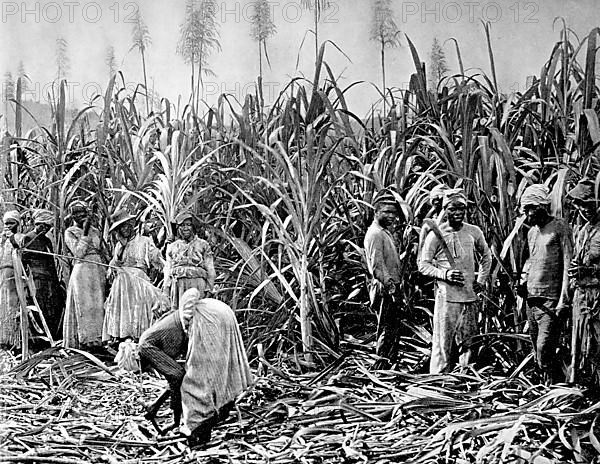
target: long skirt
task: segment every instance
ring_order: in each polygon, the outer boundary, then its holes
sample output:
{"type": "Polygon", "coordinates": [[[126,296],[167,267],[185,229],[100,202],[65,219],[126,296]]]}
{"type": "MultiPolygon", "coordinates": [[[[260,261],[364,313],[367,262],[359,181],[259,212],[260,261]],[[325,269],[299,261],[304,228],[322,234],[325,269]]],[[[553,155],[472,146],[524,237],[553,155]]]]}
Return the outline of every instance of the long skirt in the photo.
{"type": "Polygon", "coordinates": [[[102,343],[102,328],[104,317],[104,301],[106,277],[105,267],[90,263],[76,263],[71,273],[67,290],[67,299],[63,327],[63,342],[65,347],[78,348],[88,346],[96,346],[102,343]]]}
{"type": "Polygon", "coordinates": [[[434,374],[449,371],[460,357],[461,364],[469,361],[471,338],[478,333],[477,326],[477,303],[460,303],[448,302],[438,289],[437,289],[435,303],[433,321],[432,348],[430,366],[430,373],[434,374]]]}
{"type": "MultiPolygon", "coordinates": [[[[38,303],[43,314],[51,334],[54,339],[60,338],[62,333],[61,324],[62,311],[65,303],[65,295],[57,279],[46,275],[39,275],[33,274],[33,278],[35,287],[35,295],[38,303]]],[[[28,304],[33,304],[33,298],[29,297],[28,304]]]]}
{"type": "Polygon", "coordinates": [[[577,288],[573,297],[572,334],[572,363],[570,377],[571,382],[585,383],[596,387],[600,386],[600,289],[593,287],[588,288],[577,288]]]}
{"type": "Polygon", "coordinates": [[[144,271],[138,268],[130,267],[122,267],[118,271],[105,304],[105,317],[103,331],[103,340],[132,338],[136,342],[145,330],[150,327],[154,319],[154,313],[160,314],[166,306],[165,296],[160,290],[152,284],[144,271]]]}
{"type": "Polygon", "coordinates": [[[207,419],[216,418],[223,407],[234,401],[239,394],[251,384],[252,379],[244,346],[235,315],[231,308],[221,301],[210,298],[204,298],[195,306],[189,330],[189,338],[185,377],[181,387],[183,414],[183,424],[181,431],[188,436],[207,419]]]}
{"type": "Polygon", "coordinates": [[[14,275],[14,271],[12,267],[5,267],[0,270],[0,346],[7,348],[16,347],[20,346],[21,339],[20,316],[20,305],[15,283],[14,275]]]}
{"type": "Polygon", "coordinates": [[[179,278],[171,284],[170,291],[171,305],[171,309],[175,310],[179,308],[179,303],[183,294],[186,291],[192,288],[197,289],[200,293],[200,298],[204,298],[205,294],[206,285],[206,281],[204,279],[199,277],[200,278],[179,278]]]}

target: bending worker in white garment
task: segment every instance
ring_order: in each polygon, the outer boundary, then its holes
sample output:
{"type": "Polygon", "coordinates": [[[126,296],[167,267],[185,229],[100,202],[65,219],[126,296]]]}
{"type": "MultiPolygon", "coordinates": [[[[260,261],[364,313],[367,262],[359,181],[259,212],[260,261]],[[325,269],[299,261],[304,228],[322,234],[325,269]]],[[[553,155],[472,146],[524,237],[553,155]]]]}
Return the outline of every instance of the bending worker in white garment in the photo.
{"type": "Polygon", "coordinates": [[[192,307],[193,313],[188,332],[189,337],[185,375],[181,387],[182,410],[183,414],[181,432],[188,436],[188,443],[192,448],[202,445],[210,440],[212,428],[219,422],[227,418],[237,396],[245,390],[252,382],[251,374],[239,327],[234,312],[227,304],[212,298],[200,298],[200,292],[196,289],[189,289],[183,295],[179,306],[192,307]]]}

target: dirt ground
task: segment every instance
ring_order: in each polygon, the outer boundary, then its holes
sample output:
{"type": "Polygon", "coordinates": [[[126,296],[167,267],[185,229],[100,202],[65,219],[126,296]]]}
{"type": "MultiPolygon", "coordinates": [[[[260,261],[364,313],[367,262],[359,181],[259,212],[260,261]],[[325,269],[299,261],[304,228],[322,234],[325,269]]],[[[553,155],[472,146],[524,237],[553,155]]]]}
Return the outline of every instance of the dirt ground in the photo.
{"type": "MultiPolygon", "coordinates": [[[[563,385],[550,387],[532,384],[518,365],[512,372],[475,371],[471,369],[446,375],[411,374],[395,370],[371,371],[374,356],[367,351],[350,350],[319,372],[301,374],[290,366],[274,366],[265,361],[261,364],[254,385],[242,395],[228,419],[214,430],[211,441],[202,449],[191,451],[176,430],[162,437],[144,417],[142,402],[153,400],[167,384],[153,375],[123,372],[81,352],[56,348],[40,353],[21,365],[7,352],[1,353],[0,402],[0,463],[14,462],[76,464],[95,462],[118,463],[260,462],[281,463],[362,463],[411,462],[416,463],[577,462],[599,462],[600,445],[596,423],[600,405],[589,398],[585,389],[563,385]]],[[[170,413],[165,407],[159,415],[159,424],[164,427],[171,422],[170,413]]]]}

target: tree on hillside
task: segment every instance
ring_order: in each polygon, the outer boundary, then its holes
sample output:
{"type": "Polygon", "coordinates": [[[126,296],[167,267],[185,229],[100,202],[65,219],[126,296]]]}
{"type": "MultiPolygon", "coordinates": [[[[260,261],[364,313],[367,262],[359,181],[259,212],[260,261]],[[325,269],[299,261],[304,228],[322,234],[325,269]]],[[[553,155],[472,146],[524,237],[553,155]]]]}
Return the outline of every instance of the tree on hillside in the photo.
{"type": "Polygon", "coordinates": [[[266,43],[267,39],[276,34],[276,27],[271,17],[269,4],[268,0],[258,0],[253,4],[254,8],[251,18],[252,29],[251,34],[252,38],[258,43],[258,57],[259,65],[258,88],[258,92],[262,108],[264,105],[262,86],[263,77],[262,62],[263,51],[270,68],[266,43]]]}
{"type": "Polygon", "coordinates": [[[133,20],[132,39],[133,43],[130,50],[137,49],[141,55],[144,83],[146,107],[147,114],[150,114],[149,99],[147,81],[147,73],[146,68],[145,53],[148,47],[151,44],[151,40],[148,28],[141,15],[139,7],[137,8],[133,20]]]}
{"type": "Polygon", "coordinates": [[[443,48],[436,37],[433,41],[429,59],[430,57],[429,74],[429,81],[431,89],[435,89],[440,81],[449,70],[443,48]]]}
{"type": "Polygon", "coordinates": [[[315,63],[318,57],[319,45],[319,38],[318,27],[321,16],[323,11],[330,7],[330,3],[329,0],[302,0],[301,5],[305,8],[311,10],[313,13],[314,36],[315,54],[315,63]]]}
{"type": "Polygon", "coordinates": [[[372,5],[371,40],[377,42],[380,48],[382,79],[383,105],[383,113],[386,114],[386,84],[385,61],[385,52],[386,48],[393,48],[399,46],[400,43],[397,37],[400,32],[394,20],[394,14],[391,5],[391,0],[375,0],[372,5]]]}
{"type": "Polygon", "coordinates": [[[68,42],[62,36],[56,39],[56,50],[57,78],[58,84],[63,79],[67,78],[70,68],[70,63],[67,52],[68,48],[68,42]]]}
{"type": "Polygon", "coordinates": [[[114,46],[109,45],[106,50],[105,59],[105,63],[108,69],[108,74],[109,80],[115,74],[117,70],[117,66],[114,46]]]}
{"type": "Polygon", "coordinates": [[[215,52],[221,50],[218,26],[216,19],[217,5],[215,0],[186,0],[185,22],[180,26],[180,36],[176,52],[183,57],[185,63],[191,66],[191,99],[193,108],[197,113],[200,99],[200,88],[202,81],[202,75],[214,75],[208,65],[208,59],[215,52]],[[197,75],[195,80],[195,66],[197,66],[197,75]]]}
{"type": "Polygon", "coordinates": [[[3,100],[5,104],[4,113],[7,117],[9,109],[9,101],[15,98],[15,82],[13,77],[12,72],[8,71],[4,75],[3,86],[2,90],[3,100]]]}

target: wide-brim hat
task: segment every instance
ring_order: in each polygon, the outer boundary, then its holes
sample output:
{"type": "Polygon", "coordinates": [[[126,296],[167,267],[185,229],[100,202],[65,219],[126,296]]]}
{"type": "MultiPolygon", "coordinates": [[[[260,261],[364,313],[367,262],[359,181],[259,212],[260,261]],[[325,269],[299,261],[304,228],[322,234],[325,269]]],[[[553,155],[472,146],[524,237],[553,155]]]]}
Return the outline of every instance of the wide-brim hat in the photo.
{"type": "Polygon", "coordinates": [[[182,224],[186,219],[191,219],[193,227],[196,229],[200,226],[200,222],[196,215],[194,214],[190,211],[183,211],[176,215],[174,219],[175,224],[178,226],[182,224]]]}
{"type": "Polygon", "coordinates": [[[109,229],[109,232],[116,230],[119,226],[131,220],[135,220],[136,216],[130,213],[126,210],[119,210],[111,215],[110,219],[111,225],[109,229]]]}

